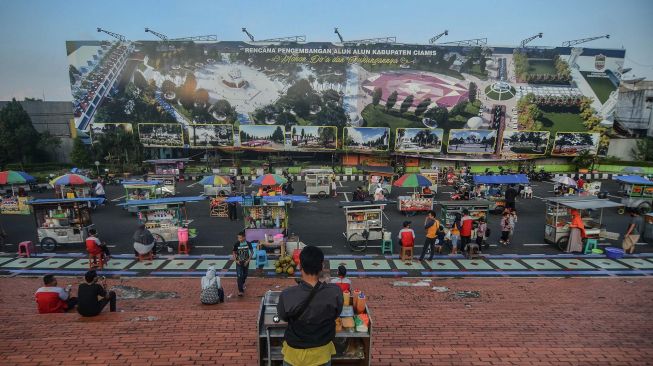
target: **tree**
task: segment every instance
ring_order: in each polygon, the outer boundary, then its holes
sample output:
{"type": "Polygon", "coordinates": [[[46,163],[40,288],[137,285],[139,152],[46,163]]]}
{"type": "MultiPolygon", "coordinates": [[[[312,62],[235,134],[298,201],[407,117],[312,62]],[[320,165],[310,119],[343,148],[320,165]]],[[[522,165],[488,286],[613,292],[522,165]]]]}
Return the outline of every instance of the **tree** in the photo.
{"type": "Polygon", "coordinates": [[[415,116],[419,117],[420,116],[426,111],[428,107],[432,102],[430,98],[427,98],[425,99],[417,105],[414,112],[415,116]]]}
{"type": "Polygon", "coordinates": [[[380,87],[376,87],[373,92],[372,97],[372,103],[374,106],[378,105],[382,97],[382,90],[380,87]]]}
{"type": "Polygon", "coordinates": [[[339,103],[341,98],[341,95],[336,91],[332,89],[329,89],[322,92],[322,103],[325,104],[331,102],[335,103],[339,103]]]}
{"type": "Polygon", "coordinates": [[[408,95],[404,100],[400,106],[400,113],[406,113],[408,110],[412,105],[414,100],[414,96],[412,95],[408,95]]]}
{"type": "Polygon", "coordinates": [[[320,144],[324,147],[329,147],[329,145],[334,144],[336,139],[336,129],[328,127],[324,127],[326,128],[320,128],[319,131],[319,140],[320,144]]]}
{"type": "Polygon", "coordinates": [[[196,105],[200,107],[205,107],[209,102],[209,94],[207,90],[202,88],[196,90],[194,100],[196,105]]]}
{"type": "Polygon", "coordinates": [[[386,101],[386,109],[388,110],[392,109],[395,104],[396,104],[398,96],[398,92],[397,91],[393,91],[388,97],[386,101]]]}
{"type": "Polygon", "coordinates": [[[438,106],[428,109],[424,115],[424,117],[428,118],[434,121],[440,126],[447,123],[448,121],[449,116],[448,111],[444,108],[438,106]]]}
{"type": "Polygon", "coordinates": [[[280,126],[277,126],[271,137],[271,140],[277,143],[283,144],[285,139],[285,134],[280,126]]]}
{"type": "Polygon", "coordinates": [[[474,82],[470,82],[468,92],[468,98],[469,102],[473,102],[476,100],[477,94],[477,86],[474,82]]]}
{"type": "Polygon", "coordinates": [[[284,97],[280,99],[280,102],[289,106],[295,113],[299,117],[304,118],[308,117],[312,109],[314,109],[320,104],[322,100],[313,89],[307,79],[299,79],[296,83],[289,87],[284,97]]]}
{"type": "Polygon", "coordinates": [[[11,162],[27,163],[38,150],[39,134],[34,128],[32,124],[31,119],[20,103],[13,99],[5,107],[0,110],[0,165],[4,165],[11,162]]]}
{"type": "Polygon", "coordinates": [[[349,115],[345,111],[343,107],[335,103],[331,102],[323,106],[321,110],[316,114],[315,119],[315,125],[344,127],[349,121],[349,115]]]}
{"type": "Polygon", "coordinates": [[[221,99],[213,104],[210,111],[219,117],[225,118],[229,120],[234,120],[236,115],[235,109],[233,108],[227,100],[221,99]]]}
{"type": "Polygon", "coordinates": [[[450,114],[452,116],[462,115],[465,113],[466,105],[467,107],[467,103],[466,101],[462,101],[458,103],[451,109],[450,114]]]}
{"type": "Polygon", "coordinates": [[[72,163],[80,167],[87,167],[91,165],[91,157],[88,149],[86,145],[82,141],[78,135],[73,141],[73,145],[72,150],[70,155],[72,163]]]}

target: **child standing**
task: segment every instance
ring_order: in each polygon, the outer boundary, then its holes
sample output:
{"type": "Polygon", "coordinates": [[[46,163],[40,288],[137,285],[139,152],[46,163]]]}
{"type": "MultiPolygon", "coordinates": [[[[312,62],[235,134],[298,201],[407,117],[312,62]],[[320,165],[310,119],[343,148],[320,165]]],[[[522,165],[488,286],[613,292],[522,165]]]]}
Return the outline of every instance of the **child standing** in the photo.
{"type": "Polygon", "coordinates": [[[476,230],[476,243],[479,247],[479,249],[482,248],[486,249],[490,246],[489,245],[486,240],[487,228],[487,223],[485,222],[485,218],[481,217],[478,221],[478,226],[476,230]]]}
{"type": "Polygon", "coordinates": [[[510,234],[512,230],[512,226],[513,220],[511,219],[511,215],[509,211],[505,210],[502,217],[501,222],[501,227],[502,233],[500,241],[500,243],[504,245],[508,245],[509,244],[509,240],[510,234]]]}

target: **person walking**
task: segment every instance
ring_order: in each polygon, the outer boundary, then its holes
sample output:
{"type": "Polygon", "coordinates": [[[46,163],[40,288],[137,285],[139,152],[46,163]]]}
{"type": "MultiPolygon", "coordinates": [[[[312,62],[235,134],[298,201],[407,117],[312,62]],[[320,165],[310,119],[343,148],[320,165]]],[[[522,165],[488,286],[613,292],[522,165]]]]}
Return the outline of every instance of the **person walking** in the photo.
{"type": "Polygon", "coordinates": [[[512,226],[513,220],[508,209],[505,209],[501,221],[501,229],[502,233],[500,241],[501,244],[506,245],[510,244],[510,234],[513,230],[512,226]]]}
{"type": "Polygon", "coordinates": [[[454,255],[458,253],[459,249],[459,244],[461,237],[460,238],[461,222],[461,216],[459,213],[455,213],[454,221],[450,227],[450,237],[452,249],[451,254],[454,255]]]}
{"type": "Polygon", "coordinates": [[[485,249],[489,248],[489,244],[487,242],[488,227],[484,217],[480,217],[478,220],[478,225],[476,231],[476,243],[479,247],[480,250],[482,248],[485,249]]]}
{"type": "Polygon", "coordinates": [[[234,245],[232,253],[232,258],[236,263],[237,282],[238,290],[238,296],[243,296],[245,288],[245,282],[248,276],[248,270],[250,261],[253,255],[253,248],[251,243],[246,240],[244,232],[240,232],[237,236],[237,241],[234,245]]]}
{"type": "Polygon", "coordinates": [[[312,246],[307,246],[300,252],[301,281],[295,286],[284,289],[281,294],[277,306],[278,319],[289,322],[284,334],[284,340],[282,345],[283,365],[297,366],[312,365],[331,365],[331,357],[336,354],[334,342],[336,331],[336,319],[341,315],[344,301],[342,290],[336,285],[319,281],[319,277],[324,265],[324,255],[320,248],[312,246]]]}
{"type": "Polygon", "coordinates": [[[419,259],[421,262],[425,258],[426,252],[430,250],[429,261],[433,259],[435,251],[435,244],[437,236],[438,231],[440,226],[440,222],[436,219],[436,215],[435,211],[431,210],[427,212],[427,217],[425,218],[424,227],[426,231],[426,235],[424,245],[421,253],[419,259]]]}
{"type": "Polygon", "coordinates": [[[467,246],[467,245],[471,243],[471,239],[473,228],[474,220],[469,214],[468,209],[463,209],[462,213],[460,233],[461,239],[461,248],[464,250],[467,246]]]}
{"type": "Polygon", "coordinates": [[[518,191],[515,189],[514,184],[510,184],[506,190],[505,193],[505,208],[510,210],[514,210],[516,207],[516,198],[518,195],[518,191]]]}
{"type": "Polygon", "coordinates": [[[635,250],[635,246],[638,241],[643,230],[644,223],[643,218],[639,214],[639,213],[636,209],[632,209],[630,212],[631,219],[627,229],[624,235],[624,239],[622,245],[624,252],[629,254],[633,254],[635,250]]]}
{"type": "Polygon", "coordinates": [[[331,193],[334,198],[337,197],[337,185],[336,178],[335,174],[331,176],[330,186],[331,190],[331,193]]]}

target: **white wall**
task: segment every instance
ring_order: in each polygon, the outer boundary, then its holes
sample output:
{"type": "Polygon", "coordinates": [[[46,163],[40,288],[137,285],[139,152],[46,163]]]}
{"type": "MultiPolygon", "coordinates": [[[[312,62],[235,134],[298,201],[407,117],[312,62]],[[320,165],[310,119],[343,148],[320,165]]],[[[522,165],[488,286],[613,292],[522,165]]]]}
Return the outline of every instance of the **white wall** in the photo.
{"type": "Polygon", "coordinates": [[[636,144],[639,139],[611,139],[609,144],[607,156],[613,156],[623,160],[630,161],[636,160],[631,151],[636,148],[636,144]]]}

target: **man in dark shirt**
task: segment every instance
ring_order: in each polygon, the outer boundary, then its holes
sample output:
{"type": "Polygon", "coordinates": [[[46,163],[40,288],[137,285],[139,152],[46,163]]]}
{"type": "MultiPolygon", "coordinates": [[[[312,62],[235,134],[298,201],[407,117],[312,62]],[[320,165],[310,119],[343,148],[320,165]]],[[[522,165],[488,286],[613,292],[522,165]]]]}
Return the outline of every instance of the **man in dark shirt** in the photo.
{"type": "Polygon", "coordinates": [[[232,253],[232,258],[236,263],[237,280],[238,292],[238,296],[243,296],[245,287],[245,282],[248,275],[248,267],[253,255],[253,247],[251,243],[246,240],[244,231],[238,234],[238,241],[234,245],[232,253]]]}
{"type": "Polygon", "coordinates": [[[513,184],[512,184],[506,189],[505,196],[506,204],[505,208],[512,210],[516,210],[516,206],[515,201],[518,194],[517,190],[515,189],[513,184]]]}
{"type": "Polygon", "coordinates": [[[343,294],[339,287],[334,284],[319,282],[319,275],[323,267],[324,255],[319,248],[312,246],[306,246],[300,254],[300,262],[302,273],[302,280],[298,285],[282,290],[277,307],[277,313],[281,319],[288,322],[284,337],[282,352],[284,356],[284,364],[301,365],[310,363],[319,365],[330,364],[331,357],[335,352],[334,340],[336,331],[335,326],[335,320],[340,316],[343,306],[343,294]]]}
{"type": "Polygon", "coordinates": [[[88,317],[99,315],[108,302],[110,306],[110,312],[116,312],[116,294],[112,291],[107,292],[103,286],[97,283],[98,277],[95,270],[86,271],[85,278],[86,282],[79,285],[78,292],[78,303],[77,310],[80,315],[88,317]]]}

